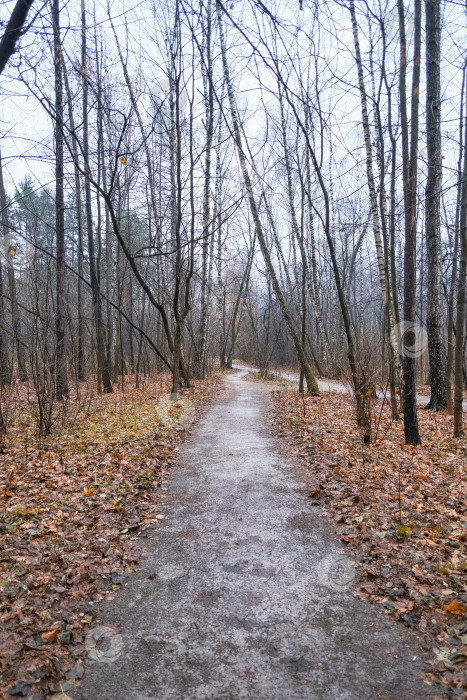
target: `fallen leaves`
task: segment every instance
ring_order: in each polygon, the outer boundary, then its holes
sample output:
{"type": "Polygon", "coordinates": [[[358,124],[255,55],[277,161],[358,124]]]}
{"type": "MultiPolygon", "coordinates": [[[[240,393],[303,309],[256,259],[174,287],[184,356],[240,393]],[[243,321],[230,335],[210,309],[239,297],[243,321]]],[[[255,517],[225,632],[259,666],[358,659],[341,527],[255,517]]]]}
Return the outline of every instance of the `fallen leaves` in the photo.
{"type": "Polygon", "coordinates": [[[444,605],[444,609],[448,612],[455,615],[467,615],[467,606],[457,601],[453,601],[448,604],[444,605]]]}
{"type": "Polygon", "coordinates": [[[388,613],[416,630],[424,647],[433,648],[437,655],[430,668],[430,680],[436,679],[459,692],[466,688],[467,614],[466,570],[467,506],[466,466],[467,439],[452,439],[452,417],[419,410],[419,421],[423,444],[416,448],[404,445],[402,422],[391,421],[387,408],[376,402],[379,438],[372,445],[363,445],[361,432],[356,425],[353,403],[349,395],[328,391],[320,397],[298,397],[297,392],[274,391],[274,424],[289,450],[305,461],[310,473],[309,502],[320,506],[333,519],[341,541],[347,543],[358,562],[361,583],[356,592],[359,598],[375,601],[388,613]]]}
{"type": "Polygon", "coordinates": [[[58,629],[53,629],[42,633],[41,636],[42,640],[46,643],[51,643],[56,641],[58,634],[58,629]]]}
{"type": "MultiPolygon", "coordinates": [[[[144,388],[136,389],[128,380],[125,393],[116,387],[112,395],[94,396],[86,387],[80,386],[80,396],[63,407],[64,415],[57,418],[55,432],[42,445],[34,439],[34,418],[26,393],[9,412],[9,439],[0,473],[0,698],[4,688],[7,697],[33,697],[38,700],[55,692],[57,698],[64,698],[72,684],[82,673],[82,660],[88,653],[85,643],[87,633],[97,621],[96,607],[102,599],[112,597],[117,589],[126,583],[144,551],[136,532],[158,521],[157,502],[180,442],[188,433],[189,425],[182,432],[176,424],[159,418],[158,405],[165,400],[170,385],[169,377],[164,375],[156,381],[146,380],[144,388]]],[[[210,381],[183,392],[191,405],[201,407],[216,382],[210,381]]]]}

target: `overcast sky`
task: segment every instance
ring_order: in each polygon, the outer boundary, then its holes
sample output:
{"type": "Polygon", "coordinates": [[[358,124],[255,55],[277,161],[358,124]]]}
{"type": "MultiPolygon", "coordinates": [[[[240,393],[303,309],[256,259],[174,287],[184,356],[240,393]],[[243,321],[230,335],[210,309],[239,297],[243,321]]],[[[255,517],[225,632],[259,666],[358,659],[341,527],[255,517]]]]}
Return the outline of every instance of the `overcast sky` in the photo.
{"type": "MultiPolygon", "coordinates": [[[[8,190],[29,174],[39,187],[53,182],[53,136],[51,119],[24,82],[33,87],[35,82],[53,100],[53,77],[51,59],[51,30],[48,15],[45,9],[23,41],[20,53],[15,56],[0,79],[0,135],[8,190]],[[27,70],[28,64],[36,68],[27,70]]],[[[320,3],[320,33],[319,44],[322,98],[323,109],[331,108],[327,119],[332,128],[333,154],[336,161],[351,154],[357,179],[362,175],[364,163],[358,94],[354,88],[356,79],[349,13],[334,3],[320,3]],[[329,82],[332,69],[339,75],[340,81],[329,82]]],[[[123,43],[128,31],[128,59],[131,71],[141,70],[148,90],[159,90],[158,81],[164,86],[163,59],[157,47],[163,38],[154,18],[154,7],[161,17],[170,10],[170,4],[158,3],[155,7],[150,0],[133,1],[113,0],[110,5],[112,19],[123,43]]],[[[444,186],[452,185],[456,164],[461,55],[463,48],[460,38],[465,35],[465,11],[455,3],[444,3],[445,19],[443,35],[443,144],[444,186]]],[[[236,86],[242,90],[241,106],[247,119],[246,127],[249,135],[261,141],[266,123],[263,110],[269,99],[268,90],[275,90],[274,82],[261,61],[254,62],[251,47],[226,21],[227,37],[232,47],[230,53],[236,86]]],[[[268,3],[290,28],[279,38],[279,53],[281,40],[305,67],[310,52],[308,35],[313,13],[306,2],[304,12],[286,2],[268,3]],[[296,24],[302,25],[303,32],[293,35],[296,24]]],[[[253,43],[266,55],[261,45],[270,24],[259,12],[253,13],[248,2],[237,0],[229,4],[233,16],[245,30],[253,43]]],[[[63,6],[61,20],[65,51],[70,61],[79,60],[79,0],[68,0],[63,6]]],[[[106,4],[97,2],[95,9],[98,27],[104,37],[110,59],[108,69],[117,87],[122,85],[121,65],[111,57],[115,54],[114,40],[106,4]]],[[[396,45],[395,3],[388,3],[386,12],[389,37],[396,45]]],[[[362,50],[367,53],[369,33],[363,17],[361,23],[362,50]]],[[[424,130],[424,60],[423,56],[421,95],[421,129],[424,130]]],[[[0,5],[0,18],[7,19],[13,6],[13,0],[0,5]]],[[[423,144],[419,155],[424,162],[423,144]]],[[[367,73],[367,91],[371,89],[367,73]]],[[[291,73],[298,68],[290,65],[291,73]]],[[[408,28],[412,24],[408,14],[408,28]]]]}

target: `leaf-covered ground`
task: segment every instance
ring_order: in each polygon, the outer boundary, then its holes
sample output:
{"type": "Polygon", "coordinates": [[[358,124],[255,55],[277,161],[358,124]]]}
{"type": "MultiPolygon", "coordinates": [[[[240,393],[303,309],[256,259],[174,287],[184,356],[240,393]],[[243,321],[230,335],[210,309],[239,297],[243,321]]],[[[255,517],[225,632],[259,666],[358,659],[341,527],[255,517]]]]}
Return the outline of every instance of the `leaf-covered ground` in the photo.
{"type": "Polygon", "coordinates": [[[427,671],[427,681],[444,685],[444,692],[450,697],[467,697],[467,557],[466,550],[467,520],[467,439],[452,439],[452,417],[419,410],[419,421],[423,444],[416,448],[404,445],[402,421],[393,422],[379,400],[374,402],[373,421],[374,444],[365,445],[355,421],[355,412],[351,398],[344,393],[327,392],[318,398],[306,397],[302,399],[297,392],[275,391],[273,418],[276,428],[290,449],[306,462],[311,473],[310,506],[319,505],[335,521],[341,540],[351,547],[359,575],[358,596],[375,602],[386,611],[415,630],[422,646],[433,651],[433,661],[427,671]]]}
{"type": "Polygon", "coordinates": [[[179,443],[189,431],[191,424],[217,382],[196,383],[193,389],[183,391],[179,402],[171,403],[167,397],[168,377],[162,377],[138,389],[128,383],[124,393],[116,387],[112,395],[95,396],[85,387],[80,389],[81,398],[70,400],[68,406],[58,409],[53,434],[41,444],[35,436],[36,407],[29,403],[24,387],[8,404],[9,429],[6,449],[0,460],[0,697],[28,697],[38,700],[54,693],[65,692],[83,672],[84,642],[87,629],[94,623],[97,602],[112,595],[137,566],[142,553],[134,534],[157,519],[157,487],[163,488],[166,473],[172,462],[179,443]]]}

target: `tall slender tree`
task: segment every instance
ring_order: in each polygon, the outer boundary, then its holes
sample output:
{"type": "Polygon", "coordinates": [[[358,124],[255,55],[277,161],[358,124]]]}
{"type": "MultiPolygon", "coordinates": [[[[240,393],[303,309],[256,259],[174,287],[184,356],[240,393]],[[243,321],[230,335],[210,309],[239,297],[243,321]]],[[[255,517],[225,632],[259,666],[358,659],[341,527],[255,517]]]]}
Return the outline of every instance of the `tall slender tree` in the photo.
{"type": "Polygon", "coordinates": [[[466,318],[467,262],[467,119],[464,125],[464,155],[461,179],[460,222],[459,228],[460,248],[459,268],[457,286],[457,301],[456,334],[454,357],[455,364],[454,373],[455,382],[454,391],[454,435],[459,436],[463,434],[463,398],[464,378],[463,374],[466,318]]]}
{"type": "Polygon", "coordinates": [[[403,180],[405,228],[404,263],[404,301],[403,305],[404,317],[404,329],[402,349],[403,353],[403,387],[404,431],[407,444],[416,445],[421,443],[419,432],[416,399],[415,372],[415,338],[416,267],[417,219],[417,174],[419,115],[419,96],[421,49],[421,0],[415,0],[414,33],[414,56],[412,82],[410,144],[407,110],[406,84],[407,51],[405,25],[405,14],[403,0],[398,0],[400,44],[399,92],[401,120],[403,180]]]}
{"type": "MultiPolygon", "coordinates": [[[[14,351],[13,356],[16,354],[18,374],[20,381],[27,382],[28,376],[26,364],[24,343],[22,335],[21,319],[19,310],[14,266],[12,258],[7,253],[5,256],[5,264],[7,271],[8,286],[10,301],[12,331],[14,351]]],[[[2,157],[0,152],[0,202],[3,238],[2,242],[4,247],[9,248],[7,241],[9,241],[13,229],[11,228],[8,213],[8,204],[4,185],[2,157]]]]}
{"type": "Polygon", "coordinates": [[[110,369],[104,349],[104,341],[102,311],[99,277],[99,272],[96,261],[94,238],[91,190],[91,170],[89,144],[88,84],[89,79],[87,65],[87,33],[85,0],[81,0],[81,68],[83,101],[82,102],[83,114],[82,118],[83,128],[83,138],[82,147],[84,160],[85,182],[85,203],[89,266],[95,331],[97,366],[98,388],[107,393],[112,393],[110,369]]]}
{"type": "Polygon", "coordinates": [[[205,27],[205,59],[202,64],[206,121],[206,144],[204,176],[202,237],[201,295],[200,300],[200,320],[197,344],[195,351],[195,370],[198,378],[204,378],[205,374],[207,333],[208,323],[208,301],[209,297],[208,280],[208,257],[210,246],[210,234],[211,168],[212,145],[214,128],[214,96],[212,54],[212,0],[208,0],[206,8],[205,27]]]}
{"type": "Polygon", "coordinates": [[[65,261],[64,180],[64,139],[63,122],[64,116],[63,93],[63,73],[60,28],[60,17],[59,0],[53,0],[52,13],[54,44],[55,101],[55,218],[56,262],[56,286],[55,319],[56,342],[55,357],[56,395],[59,400],[67,398],[69,393],[67,378],[66,355],[66,292],[65,261]]]}
{"type": "Polygon", "coordinates": [[[426,100],[427,140],[427,180],[425,194],[425,230],[428,273],[427,280],[427,326],[431,395],[427,408],[436,411],[446,408],[446,361],[442,334],[443,328],[443,312],[440,211],[442,176],[441,135],[441,98],[440,75],[441,37],[440,4],[439,0],[425,0],[426,24],[426,100]]]}
{"type": "MultiPolygon", "coordinates": [[[[389,272],[388,245],[386,227],[381,225],[378,203],[376,183],[373,168],[373,150],[368,109],[368,103],[365,85],[358,30],[354,1],[352,0],[349,6],[351,17],[358,75],[358,79],[366,156],[366,167],[371,209],[371,215],[383,303],[385,319],[385,333],[388,344],[391,363],[400,369],[400,364],[397,360],[397,342],[394,317],[394,306],[392,301],[391,280],[389,272]]],[[[381,177],[380,188],[384,196],[384,182],[381,177]]],[[[382,216],[384,221],[385,210],[383,206],[382,216]]],[[[393,399],[393,414],[395,408],[393,399]]],[[[391,367],[391,373],[395,371],[391,367]]]]}
{"type": "Polygon", "coordinates": [[[305,377],[308,394],[319,395],[319,388],[301,342],[299,334],[295,326],[278,282],[264,234],[258,210],[248,169],[245,152],[243,146],[235,99],[227,57],[222,21],[222,13],[220,3],[216,0],[216,5],[224,76],[230,108],[234,138],[248,200],[257,238],[274,292],[295,348],[300,365],[305,377]]]}

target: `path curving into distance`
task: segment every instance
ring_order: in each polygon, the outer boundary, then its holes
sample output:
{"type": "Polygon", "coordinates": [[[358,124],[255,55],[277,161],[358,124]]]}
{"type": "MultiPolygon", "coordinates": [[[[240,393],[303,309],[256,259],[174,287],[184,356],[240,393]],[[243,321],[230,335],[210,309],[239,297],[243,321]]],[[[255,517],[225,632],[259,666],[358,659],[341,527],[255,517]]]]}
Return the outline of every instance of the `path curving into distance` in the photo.
{"type": "MultiPolygon", "coordinates": [[[[322,378],[316,380],[317,381],[320,392],[334,391],[340,393],[346,393],[350,396],[352,396],[352,388],[350,384],[343,383],[337,380],[322,378]]],[[[292,372],[282,371],[277,373],[278,376],[298,384],[299,380],[299,374],[292,372]]],[[[426,407],[431,397],[416,393],[416,402],[422,407],[426,407]]],[[[386,392],[378,390],[377,395],[378,399],[382,399],[385,393],[388,401],[390,398],[390,392],[388,387],[386,392]]],[[[463,411],[467,410],[467,400],[463,400],[463,411]]],[[[243,369],[244,367],[240,365],[235,365],[236,368],[243,369]]],[[[254,368],[249,368],[250,371],[258,371],[254,368]]]]}
{"type": "Polygon", "coordinates": [[[141,568],[101,611],[101,653],[92,652],[81,687],[72,687],[66,694],[74,700],[373,700],[378,699],[417,700],[434,695],[434,691],[420,680],[421,660],[415,637],[368,602],[357,600],[350,591],[355,584],[353,566],[329,522],[309,503],[306,468],[281,453],[279,441],[270,434],[266,415],[271,388],[245,379],[245,370],[227,376],[222,391],[192,432],[192,438],[182,446],[169,480],[162,508],[164,518],[141,542],[147,549],[141,568]],[[106,625],[117,625],[118,633],[105,634],[106,625]]]}

